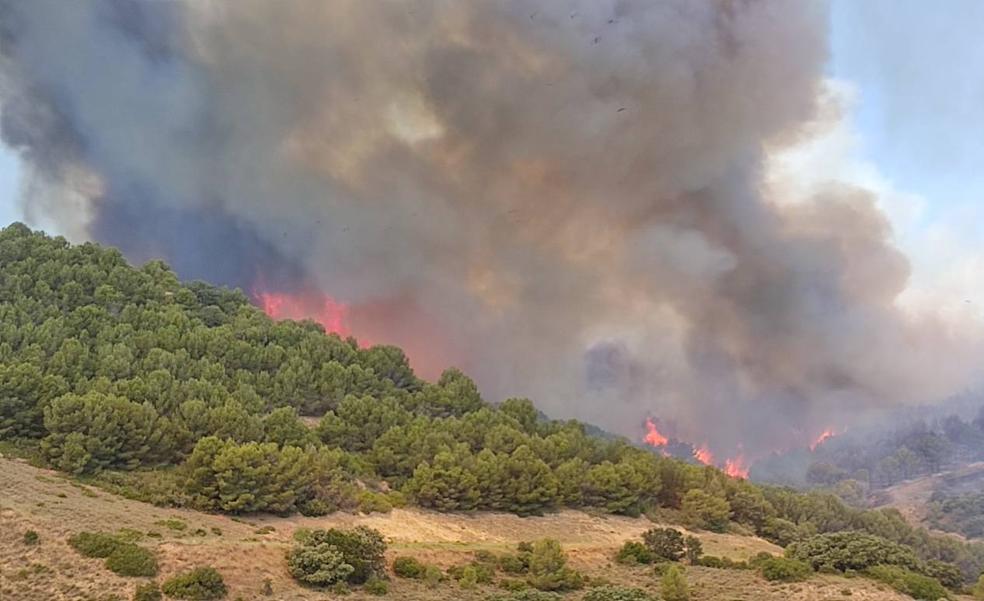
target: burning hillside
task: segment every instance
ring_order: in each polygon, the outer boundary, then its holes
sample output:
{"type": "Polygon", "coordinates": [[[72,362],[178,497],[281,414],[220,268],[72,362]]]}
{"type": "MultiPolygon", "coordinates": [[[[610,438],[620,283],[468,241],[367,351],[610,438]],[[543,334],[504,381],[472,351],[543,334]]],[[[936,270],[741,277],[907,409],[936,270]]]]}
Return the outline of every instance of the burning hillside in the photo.
{"type": "Polygon", "coordinates": [[[823,129],[836,109],[824,94],[828,15],[821,4],[782,1],[726,2],[614,0],[543,3],[534,12],[525,1],[442,3],[113,2],[0,2],[4,142],[22,156],[29,176],[24,206],[29,220],[53,225],[71,237],[96,239],[119,247],[134,261],[164,256],[184,278],[200,278],[249,290],[271,316],[316,318],[330,331],[402,346],[425,377],[452,364],[471,373],[489,400],[529,395],[554,417],[574,416],[634,436],[641,415],[665,415],[683,440],[698,441],[697,458],[743,475],[747,461],[773,449],[805,445],[801,435],[893,405],[928,400],[965,386],[978,363],[958,331],[896,307],[910,271],[871,192],[833,182],[802,198],[764,177],[770,156],[823,129]],[[955,358],[938,370],[940,354],[955,358]]]}

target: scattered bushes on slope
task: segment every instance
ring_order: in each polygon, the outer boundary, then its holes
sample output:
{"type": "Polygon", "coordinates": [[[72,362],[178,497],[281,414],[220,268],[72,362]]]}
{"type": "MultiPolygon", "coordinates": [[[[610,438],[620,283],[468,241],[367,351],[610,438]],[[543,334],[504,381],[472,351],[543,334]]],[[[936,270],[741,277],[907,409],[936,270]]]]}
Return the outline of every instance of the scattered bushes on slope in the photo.
{"type": "Polygon", "coordinates": [[[582,598],[583,601],[655,601],[655,598],[644,590],[636,588],[609,585],[590,589],[582,598]]]}
{"type": "Polygon", "coordinates": [[[761,574],[766,580],[771,581],[793,582],[807,579],[814,572],[808,564],[798,560],[781,557],[772,557],[758,562],[758,569],[761,574]]]}

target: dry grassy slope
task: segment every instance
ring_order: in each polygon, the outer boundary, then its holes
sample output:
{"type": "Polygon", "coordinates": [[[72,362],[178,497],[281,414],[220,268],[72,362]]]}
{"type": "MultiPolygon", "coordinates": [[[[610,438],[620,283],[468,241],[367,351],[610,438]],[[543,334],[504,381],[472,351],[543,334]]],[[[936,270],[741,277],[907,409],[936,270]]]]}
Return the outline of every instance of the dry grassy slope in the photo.
{"type": "MultiPolygon", "coordinates": [[[[160,538],[146,536],[140,543],[156,550],[161,563],[161,578],[196,565],[211,564],[221,571],[230,587],[230,599],[322,600],[332,598],[326,593],[297,587],[285,572],[284,552],[296,528],[365,524],[380,530],[391,540],[390,556],[405,553],[445,566],[466,562],[476,549],[506,550],[519,541],[553,536],[570,551],[573,565],[591,575],[656,591],[659,584],[649,569],[614,565],[609,558],[624,540],[634,537],[653,524],[643,519],[592,516],[572,510],[534,519],[498,514],[449,515],[417,510],[396,510],[389,514],[368,516],[336,515],[319,518],[250,518],[248,522],[217,515],[155,507],[90,489],[51,471],[36,468],[17,460],[0,458],[0,601],[40,600],[78,600],[129,599],[138,579],[119,578],[103,568],[101,560],[81,558],[64,543],[69,535],[82,530],[115,531],[122,528],[159,533],[160,538]],[[22,542],[23,533],[30,528],[40,532],[42,544],[30,548],[22,542]],[[265,578],[272,580],[274,596],[262,596],[261,587],[265,578]],[[176,531],[162,522],[177,518],[188,528],[176,531]],[[273,527],[273,532],[257,533],[263,527],[273,527]]],[[[693,601],[828,601],[839,599],[866,600],[895,600],[904,598],[865,580],[823,576],[806,583],[771,585],[750,572],[688,567],[693,601]]],[[[416,583],[394,579],[389,598],[415,600],[481,600],[493,589],[463,590],[449,583],[432,590],[416,583]]],[[[707,553],[743,559],[760,551],[779,552],[778,548],[761,539],[698,532],[707,553]]],[[[360,592],[346,598],[364,599],[360,592]]]]}

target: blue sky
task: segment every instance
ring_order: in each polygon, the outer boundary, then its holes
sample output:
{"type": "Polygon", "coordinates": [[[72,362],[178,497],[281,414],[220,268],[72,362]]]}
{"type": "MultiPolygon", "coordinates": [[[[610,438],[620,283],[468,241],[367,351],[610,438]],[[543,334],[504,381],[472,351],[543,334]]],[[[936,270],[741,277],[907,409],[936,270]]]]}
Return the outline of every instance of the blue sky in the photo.
{"type": "MultiPolygon", "coordinates": [[[[831,59],[827,75],[848,85],[856,93],[845,123],[854,141],[852,160],[862,162],[896,192],[920,200],[915,218],[897,219],[890,214],[902,247],[919,270],[932,275],[941,268],[966,272],[948,283],[954,294],[964,295],[963,288],[979,288],[984,296],[984,270],[984,206],[984,78],[984,3],[977,0],[951,0],[935,5],[935,11],[920,0],[833,0],[831,15],[831,59]]],[[[17,157],[0,144],[0,223],[24,219],[18,198],[20,189],[17,157]]],[[[925,285],[944,286],[940,281],[930,280],[925,285]]],[[[882,206],[891,214],[891,204],[882,206]]]]}

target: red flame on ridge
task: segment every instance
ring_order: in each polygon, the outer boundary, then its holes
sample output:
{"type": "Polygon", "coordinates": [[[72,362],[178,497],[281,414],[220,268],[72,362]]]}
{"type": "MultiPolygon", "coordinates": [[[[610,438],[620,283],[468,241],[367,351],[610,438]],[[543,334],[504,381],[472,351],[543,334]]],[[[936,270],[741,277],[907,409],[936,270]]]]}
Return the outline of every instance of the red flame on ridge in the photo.
{"type": "Polygon", "coordinates": [[[736,457],[732,458],[726,459],[723,471],[730,477],[735,478],[748,479],[749,467],[746,462],[746,459],[743,453],[739,453],[736,457]]]}
{"type": "Polygon", "coordinates": [[[669,441],[667,437],[660,433],[652,419],[646,417],[645,426],[647,432],[644,438],[644,442],[649,445],[655,447],[662,447],[667,445],[669,441]]]}
{"type": "Polygon", "coordinates": [[[810,445],[810,450],[813,451],[824,442],[836,435],[836,432],[832,429],[828,428],[819,435],[810,445]]]}
{"type": "Polygon", "coordinates": [[[696,460],[705,465],[712,466],[714,465],[714,457],[706,443],[698,447],[694,447],[693,455],[696,460]]]}
{"type": "Polygon", "coordinates": [[[325,328],[326,332],[337,334],[344,337],[351,333],[347,322],[348,314],[348,306],[325,294],[293,294],[273,292],[256,292],[255,297],[263,311],[272,318],[277,320],[288,319],[297,320],[310,319],[319,323],[325,328]]]}

